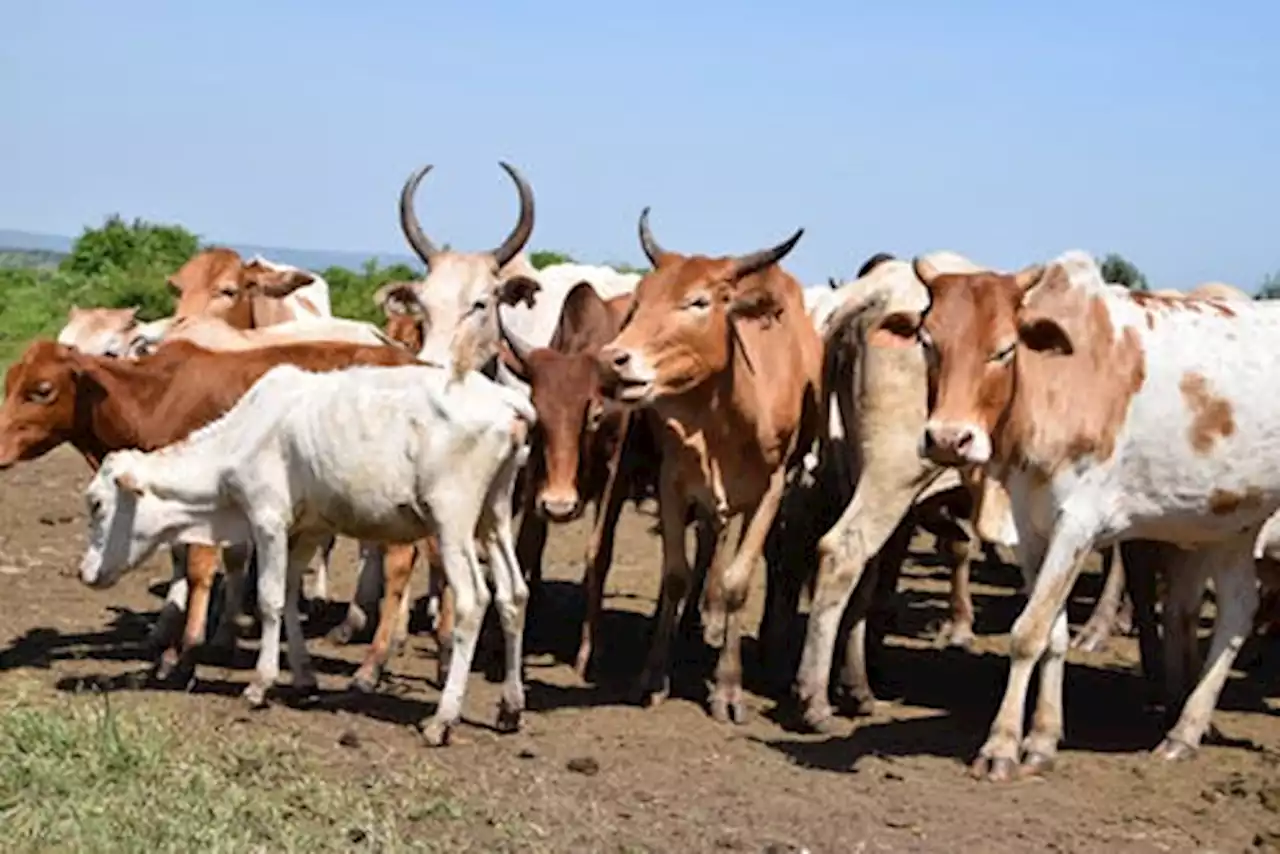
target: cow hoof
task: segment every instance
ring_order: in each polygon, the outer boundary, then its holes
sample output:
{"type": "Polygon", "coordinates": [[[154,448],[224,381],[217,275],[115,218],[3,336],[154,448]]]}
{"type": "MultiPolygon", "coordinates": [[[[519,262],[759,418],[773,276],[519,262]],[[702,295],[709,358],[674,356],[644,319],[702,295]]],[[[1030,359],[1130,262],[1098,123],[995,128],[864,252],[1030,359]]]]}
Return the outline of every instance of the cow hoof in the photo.
{"type": "Polygon", "coordinates": [[[814,703],[804,709],[802,716],[802,723],[804,728],[812,732],[822,734],[835,734],[837,727],[837,723],[833,708],[829,705],[814,703]]]}
{"type": "Polygon", "coordinates": [[[256,682],[248,684],[242,693],[242,697],[247,703],[251,709],[263,709],[268,706],[267,693],[266,687],[256,682]]]}
{"type": "Polygon", "coordinates": [[[168,682],[177,669],[180,659],[177,653],[171,649],[167,649],[157,662],[154,672],[154,677],[157,682],[162,683],[168,682]]]}
{"type": "Polygon", "coordinates": [[[843,712],[848,715],[857,717],[872,716],[875,711],[876,700],[874,695],[859,695],[851,692],[837,690],[836,706],[843,712]]]}
{"type": "Polygon", "coordinates": [[[1165,761],[1183,761],[1192,759],[1197,752],[1195,747],[1181,740],[1170,737],[1166,737],[1154,751],[1156,757],[1165,761]]]}
{"type": "Polygon", "coordinates": [[[574,672],[578,679],[583,683],[587,683],[587,674],[591,661],[592,651],[590,647],[582,647],[579,650],[575,659],[574,672]]]}
{"type": "Polygon", "coordinates": [[[379,680],[377,676],[371,676],[358,672],[352,679],[349,685],[349,689],[354,692],[362,694],[371,694],[375,692],[379,680]]]}
{"type": "Polygon", "coordinates": [[[355,630],[349,623],[343,622],[327,633],[326,638],[328,641],[336,645],[345,645],[351,643],[355,630]]]}
{"type": "Polygon", "coordinates": [[[452,727],[448,724],[431,718],[420,727],[420,734],[427,747],[443,747],[449,743],[452,727]]]}
{"type": "Polygon", "coordinates": [[[1054,767],[1056,760],[1053,756],[1037,752],[1027,752],[1019,769],[1019,777],[1035,777],[1049,773],[1054,767]]]}
{"type": "Polygon", "coordinates": [[[500,702],[496,722],[496,727],[500,733],[509,734],[518,732],[520,730],[522,709],[509,706],[504,702],[500,702]]]}
{"type": "Polygon", "coordinates": [[[740,698],[732,699],[721,696],[713,696],[710,701],[710,712],[713,719],[719,723],[732,723],[740,725],[745,723],[747,719],[747,714],[744,703],[740,698]]]}
{"type": "Polygon", "coordinates": [[[632,697],[635,702],[643,707],[650,708],[657,706],[667,699],[669,692],[669,681],[665,676],[660,679],[656,679],[647,672],[642,675],[632,692],[632,697]]]}
{"type": "Polygon", "coordinates": [[[979,756],[973,763],[970,768],[971,775],[978,779],[984,779],[990,782],[1007,782],[1015,778],[1018,766],[1014,759],[1003,757],[990,758],[985,756],[979,756]]]}
{"type": "Polygon", "coordinates": [[[1096,624],[1092,622],[1087,623],[1071,642],[1071,648],[1091,653],[1100,651],[1105,648],[1111,634],[1111,626],[1100,623],[1096,624]]]}

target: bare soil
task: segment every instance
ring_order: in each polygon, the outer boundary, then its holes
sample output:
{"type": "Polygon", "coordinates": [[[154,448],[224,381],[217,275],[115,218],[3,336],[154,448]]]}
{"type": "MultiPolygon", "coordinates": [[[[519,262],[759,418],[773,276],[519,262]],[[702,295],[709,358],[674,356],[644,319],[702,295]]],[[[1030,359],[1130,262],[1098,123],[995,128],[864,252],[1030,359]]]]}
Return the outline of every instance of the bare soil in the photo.
{"type": "MultiPolygon", "coordinates": [[[[928,536],[918,538],[902,582],[875,716],[845,721],[839,736],[801,735],[789,728],[789,707],[750,693],[751,720],[740,726],[715,724],[702,710],[708,654],[696,648],[685,655],[672,699],[649,710],[628,703],[628,684],[638,673],[658,585],[659,546],[650,517],[626,510],[607,591],[601,685],[581,685],[566,663],[576,645],[586,521],[552,530],[546,561],[547,598],[528,633],[526,665],[530,711],[520,734],[498,735],[493,729],[498,687],[479,671],[472,674],[465,723],[444,750],[426,749],[411,726],[430,712],[436,699],[434,644],[426,633],[415,633],[374,698],[355,698],[344,691],[365,646],[334,646],[322,634],[340,619],[355,582],[353,543],[341,541],[331,588],[338,601],[311,612],[307,633],[325,694],[317,706],[292,706],[285,690],[265,712],[248,713],[238,695],[253,664],[255,640],[244,636],[232,668],[201,665],[192,690],[147,684],[151,658],[144,637],[162,602],[168,575],[168,554],[157,557],[109,591],[91,592],[74,575],[84,540],[83,487],[90,473],[82,460],[65,448],[0,475],[0,697],[37,683],[52,702],[91,685],[113,691],[114,703],[165,708],[187,724],[187,739],[249,727],[322,750],[336,776],[371,767],[429,769],[462,801],[480,808],[460,812],[450,837],[488,849],[575,851],[1257,851],[1280,846],[1280,650],[1275,641],[1251,640],[1214,716],[1220,733],[1191,762],[1168,765],[1147,755],[1162,735],[1158,713],[1146,705],[1134,641],[1118,637],[1100,654],[1071,653],[1067,677],[1066,742],[1050,777],[998,786],[969,779],[965,766],[982,741],[1003,686],[1008,628],[1017,612],[1016,570],[983,565],[974,571],[979,640],[971,651],[935,649],[929,632],[946,615],[946,575],[935,565],[928,536]]],[[[1083,577],[1072,606],[1073,628],[1087,617],[1101,579],[1083,577]]],[[[751,602],[754,629],[763,597],[761,572],[751,602]]],[[[748,688],[759,687],[751,646],[747,646],[748,688]]]]}

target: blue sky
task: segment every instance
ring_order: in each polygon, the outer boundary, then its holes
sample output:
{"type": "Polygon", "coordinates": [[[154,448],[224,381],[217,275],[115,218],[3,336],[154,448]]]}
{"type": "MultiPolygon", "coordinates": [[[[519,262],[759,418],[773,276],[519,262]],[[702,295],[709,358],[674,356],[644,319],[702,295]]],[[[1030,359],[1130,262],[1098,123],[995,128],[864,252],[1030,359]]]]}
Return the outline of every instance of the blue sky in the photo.
{"type": "Polygon", "coordinates": [[[437,240],[475,249],[499,243],[515,219],[515,194],[495,161],[507,157],[527,174],[538,198],[533,246],[566,250],[584,260],[641,260],[635,232],[639,210],[651,204],[654,233],[671,248],[715,254],[750,250],[808,229],[786,266],[808,283],[851,273],[869,253],[954,249],[993,266],[1016,267],[1070,248],[1123,252],[1161,286],[1185,288],[1215,278],[1251,288],[1280,265],[1280,51],[1275,50],[1280,4],[1243,0],[1229,5],[1182,0],[1049,3],[925,0],[763,3],[736,2],[548,3],[297,0],[194,2],[35,0],[6,4],[0,37],[0,227],[71,234],[111,212],[182,223],[209,239],[312,249],[407,251],[396,222],[396,197],[406,174],[422,162],[437,164],[418,198],[424,225],[437,240]]]}

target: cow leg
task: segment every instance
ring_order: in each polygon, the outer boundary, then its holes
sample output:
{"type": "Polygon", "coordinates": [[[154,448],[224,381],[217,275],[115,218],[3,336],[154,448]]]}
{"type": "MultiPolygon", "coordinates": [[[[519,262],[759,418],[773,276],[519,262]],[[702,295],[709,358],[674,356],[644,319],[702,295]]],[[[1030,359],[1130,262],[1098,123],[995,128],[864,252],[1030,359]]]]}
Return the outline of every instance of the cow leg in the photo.
{"type": "Polygon", "coordinates": [[[1043,562],[1037,559],[1043,543],[1019,525],[1019,564],[1032,583],[1029,599],[1012,627],[1010,647],[1011,663],[1005,691],[987,738],[972,766],[973,773],[993,781],[1005,781],[1015,777],[1023,749],[1027,753],[1020,770],[1027,775],[1050,769],[1056,758],[1062,723],[1062,685],[1065,673],[1065,657],[1070,638],[1064,607],[1085,560],[1090,553],[1097,528],[1092,520],[1065,515],[1059,519],[1043,553],[1043,562]],[[1041,685],[1031,730],[1024,743],[1022,737],[1026,698],[1031,676],[1037,664],[1041,664],[1040,675],[1041,685]]]}
{"type": "Polygon", "coordinates": [[[602,506],[598,506],[586,555],[584,584],[586,605],[579,646],[575,659],[575,672],[580,680],[584,680],[598,639],[605,583],[613,558],[616,528],[625,497],[624,485],[627,479],[622,474],[621,456],[625,442],[619,442],[611,464],[601,502],[602,506]]]}
{"type": "Polygon", "coordinates": [[[434,590],[438,605],[433,621],[433,631],[436,642],[437,656],[437,681],[442,686],[447,677],[452,655],[453,634],[455,621],[455,594],[447,582],[441,557],[438,538],[432,536],[426,539],[429,586],[434,590]]]}
{"type": "Polygon", "coordinates": [[[647,705],[659,704],[668,697],[670,681],[670,651],[672,635],[692,582],[685,540],[687,502],[676,482],[672,467],[664,458],[659,475],[659,512],[663,554],[662,577],[653,633],[647,658],[636,688],[639,701],[647,705]]]}
{"type": "Polygon", "coordinates": [[[536,602],[529,607],[536,608],[542,592],[542,559],[548,534],[548,521],[535,510],[535,491],[531,486],[525,490],[527,494],[524,500],[516,546],[519,564],[526,575],[531,597],[536,602]]]}
{"type": "Polygon", "coordinates": [[[1072,641],[1071,646],[1087,652],[1093,652],[1104,648],[1115,629],[1123,596],[1125,575],[1123,560],[1116,560],[1117,547],[1111,547],[1104,550],[1102,556],[1102,570],[1105,576],[1104,587],[1096,602],[1092,615],[1072,641]]]}
{"type": "Polygon", "coordinates": [[[829,683],[836,640],[842,616],[869,560],[880,550],[906,514],[919,490],[927,486],[927,482],[893,486],[885,484],[873,471],[865,471],[854,496],[840,518],[820,540],[817,584],[812,600],[804,648],[796,679],[796,693],[801,704],[804,724],[814,730],[826,730],[834,713],[829,697],[829,683]]]}
{"type": "MultiPolygon", "coordinates": [[[[485,521],[489,530],[486,537],[490,570],[494,580],[494,598],[504,639],[505,658],[504,677],[497,718],[497,728],[502,732],[518,732],[525,704],[525,694],[523,682],[523,640],[529,591],[519,564],[512,535],[511,502],[502,498],[491,503],[485,521]]],[[[499,477],[515,479],[516,468],[514,458],[499,477]]],[[[495,487],[497,496],[503,496],[505,490],[495,487]]]]}
{"type": "Polygon", "coordinates": [[[746,713],[742,694],[741,631],[742,613],[747,600],[752,575],[763,554],[765,541],[776,517],[786,483],[786,470],[780,466],[771,474],[769,484],[763,496],[749,514],[744,517],[738,546],[731,560],[723,561],[723,542],[718,549],[713,566],[716,570],[705,588],[702,612],[704,616],[704,641],[712,647],[720,649],[711,701],[711,712],[716,721],[744,723],[746,713]]]}
{"type": "Polygon", "coordinates": [[[384,584],[378,625],[373,639],[362,663],[352,679],[350,689],[368,694],[375,690],[394,643],[394,636],[399,628],[399,614],[408,612],[405,607],[409,600],[410,580],[417,556],[417,547],[413,544],[387,544],[383,550],[384,584]]]}
{"type": "Polygon", "coordinates": [[[915,526],[912,514],[907,513],[875,556],[870,559],[846,607],[853,620],[846,643],[845,655],[837,688],[839,705],[856,715],[868,715],[874,712],[875,696],[870,683],[870,664],[880,659],[897,584],[915,526]]]}
{"type": "MultiPolygon", "coordinates": [[[[1186,564],[1198,569],[1202,566],[1211,569],[1214,581],[1217,611],[1212,638],[1204,668],[1177,721],[1154,752],[1157,757],[1166,760],[1186,759],[1194,755],[1208,727],[1222,689],[1244,640],[1251,632],[1259,598],[1253,555],[1254,537],[1243,538],[1200,550],[1185,557],[1186,564]]],[[[1182,598],[1183,604],[1189,604],[1190,596],[1182,598]]]]}
{"type": "Polygon", "coordinates": [[[368,622],[367,614],[375,602],[381,602],[384,574],[384,556],[382,544],[362,541],[359,545],[359,571],[356,590],[350,602],[343,622],[329,632],[327,638],[330,642],[340,645],[349,644],[355,635],[364,629],[368,622]]]}
{"type": "Polygon", "coordinates": [[[964,538],[948,538],[939,551],[948,557],[952,565],[950,596],[950,617],[939,635],[939,644],[952,647],[969,648],[975,639],[973,628],[974,616],[970,585],[972,559],[982,547],[976,535],[957,525],[964,538]]]}
{"type": "Polygon", "coordinates": [[[305,536],[289,541],[288,568],[283,615],[287,642],[287,655],[295,694],[306,697],[314,694],[317,688],[317,681],[307,648],[299,608],[301,599],[304,574],[316,553],[323,544],[323,537],[305,536]]]}
{"type": "Polygon", "coordinates": [[[188,545],[175,543],[170,548],[172,568],[172,579],[158,617],[148,636],[148,643],[154,649],[165,650],[176,641],[178,633],[178,621],[186,612],[189,593],[189,585],[187,581],[188,545]]]}
{"type": "Polygon", "coordinates": [[[1125,583],[1133,608],[1134,619],[1137,629],[1141,671],[1150,697],[1154,699],[1159,696],[1163,680],[1164,664],[1162,643],[1155,608],[1156,596],[1156,568],[1162,565],[1161,554],[1174,548],[1165,544],[1148,541],[1134,540],[1120,543],[1118,557],[1123,564],[1125,583]]]}
{"type": "Polygon", "coordinates": [[[279,674],[281,619],[286,606],[290,550],[287,538],[282,532],[260,530],[255,532],[254,543],[259,565],[257,598],[261,621],[261,635],[255,677],[244,690],[243,697],[254,708],[264,707],[267,702],[267,694],[277,681],[279,674]]]}
{"type": "Polygon", "coordinates": [[[219,550],[214,547],[192,545],[188,553],[187,571],[188,595],[185,625],[180,644],[172,644],[165,649],[156,672],[156,678],[166,681],[179,667],[204,641],[209,608],[210,595],[219,564],[219,550]]]}
{"type": "Polygon", "coordinates": [[[319,547],[320,560],[315,569],[315,577],[312,598],[322,603],[328,601],[328,579],[331,563],[332,553],[336,544],[336,536],[328,535],[319,547]]]}
{"type": "Polygon", "coordinates": [[[441,698],[434,715],[420,723],[424,739],[429,746],[447,745],[453,727],[459,718],[482,621],[490,601],[489,589],[475,547],[474,524],[447,523],[442,519],[439,538],[441,558],[449,587],[455,594],[456,619],[453,631],[454,658],[449,665],[441,698]]]}
{"type": "Polygon", "coordinates": [[[1164,668],[1164,727],[1171,728],[1191,693],[1194,679],[1201,669],[1198,634],[1206,584],[1209,576],[1210,568],[1205,561],[1196,559],[1199,552],[1176,553],[1171,549],[1162,549],[1167,584],[1162,609],[1164,668]]]}
{"type": "Polygon", "coordinates": [[[245,582],[249,563],[254,556],[251,544],[238,544],[223,549],[224,578],[222,615],[210,643],[214,655],[219,658],[228,657],[234,652],[237,638],[237,618],[242,611],[245,582]]]}

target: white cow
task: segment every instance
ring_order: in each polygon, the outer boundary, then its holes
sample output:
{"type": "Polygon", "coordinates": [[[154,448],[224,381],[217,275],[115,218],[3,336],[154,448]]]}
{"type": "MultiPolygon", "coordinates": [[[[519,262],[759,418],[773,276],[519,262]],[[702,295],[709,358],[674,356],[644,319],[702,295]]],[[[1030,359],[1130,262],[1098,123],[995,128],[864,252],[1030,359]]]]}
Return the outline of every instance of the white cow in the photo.
{"type": "Polygon", "coordinates": [[[139,332],[129,343],[130,355],[146,355],[165,341],[186,340],[206,349],[222,351],[247,349],[300,342],[335,341],[380,346],[400,346],[398,342],[376,326],[367,322],[335,317],[311,317],[288,321],[258,328],[238,329],[218,317],[198,315],[171,322],[160,337],[139,332]]]}
{"type": "MultiPolygon", "coordinates": [[[[1265,521],[1280,508],[1280,403],[1270,388],[1280,331],[1280,303],[1159,298],[1107,286],[1093,257],[1075,250],[1015,274],[944,274],[923,258],[914,269],[931,294],[918,334],[936,368],[930,381],[936,395],[921,441],[921,453],[943,465],[982,466],[1009,489],[1019,557],[1032,592],[1011,633],[1011,663],[1006,692],[973,770],[997,780],[1049,768],[1055,759],[1063,725],[1062,686],[1068,640],[1065,603],[1085,557],[1092,548],[1134,539],[1173,544],[1162,559],[1170,589],[1166,599],[1166,648],[1195,651],[1195,642],[1175,635],[1193,633],[1205,582],[1214,579],[1218,611],[1207,661],[1156,755],[1164,759],[1183,759],[1195,753],[1258,605],[1254,550],[1265,521]],[[1039,694],[1030,732],[1022,739],[1026,695],[1035,664],[1041,663],[1039,694]]],[[[1194,655],[1166,663],[1166,674],[1196,664],[1194,655]]]]}
{"type": "MultiPolygon", "coordinates": [[[[413,208],[413,195],[432,166],[424,166],[409,175],[400,196],[400,221],[406,240],[427,267],[427,276],[418,282],[399,283],[378,293],[381,302],[416,303],[428,319],[420,358],[432,364],[452,366],[458,374],[485,364],[500,352],[496,310],[499,303],[509,307],[504,312],[504,323],[517,337],[535,347],[547,346],[554,332],[565,297],[579,281],[588,281],[604,300],[633,291],[641,275],[620,272],[605,266],[565,263],[536,270],[522,253],[534,226],[534,202],[531,187],[513,166],[499,163],[517,185],[521,211],[516,226],[503,243],[489,252],[463,252],[440,248],[423,232],[413,208]]],[[[506,370],[499,373],[502,383],[527,392],[526,385],[506,370]]]]}
{"type": "Polygon", "coordinates": [[[288,628],[288,654],[295,685],[308,691],[315,683],[296,608],[302,570],[320,543],[333,533],[383,542],[410,542],[437,533],[445,571],[456,596],[455,653],[439,708],[423,732],[430,743],[443,745],[458,718],[478,631],[490,598],[474,539],[486,545],[508,655],[499,726],[517,728],[524,698],[519,664],[527,590],[514,553],[510,514],[519,451],[536,416],[524,398],[473,372],[456,381],[433,367],[357,368],[317,375],[285,364],[269,371],[224,416],[176,444],[154,452],[121,451],[108,455],[86,492],[90,510],[90,541],[81,565],[81,579],[92,587],[109,587],[163,543],[252,543],[260,556],[258,595],[262,619],[262,642],[255,678],[243,693],[252,705],[261,705],[277,677],[281,613],[288,628]]]}

